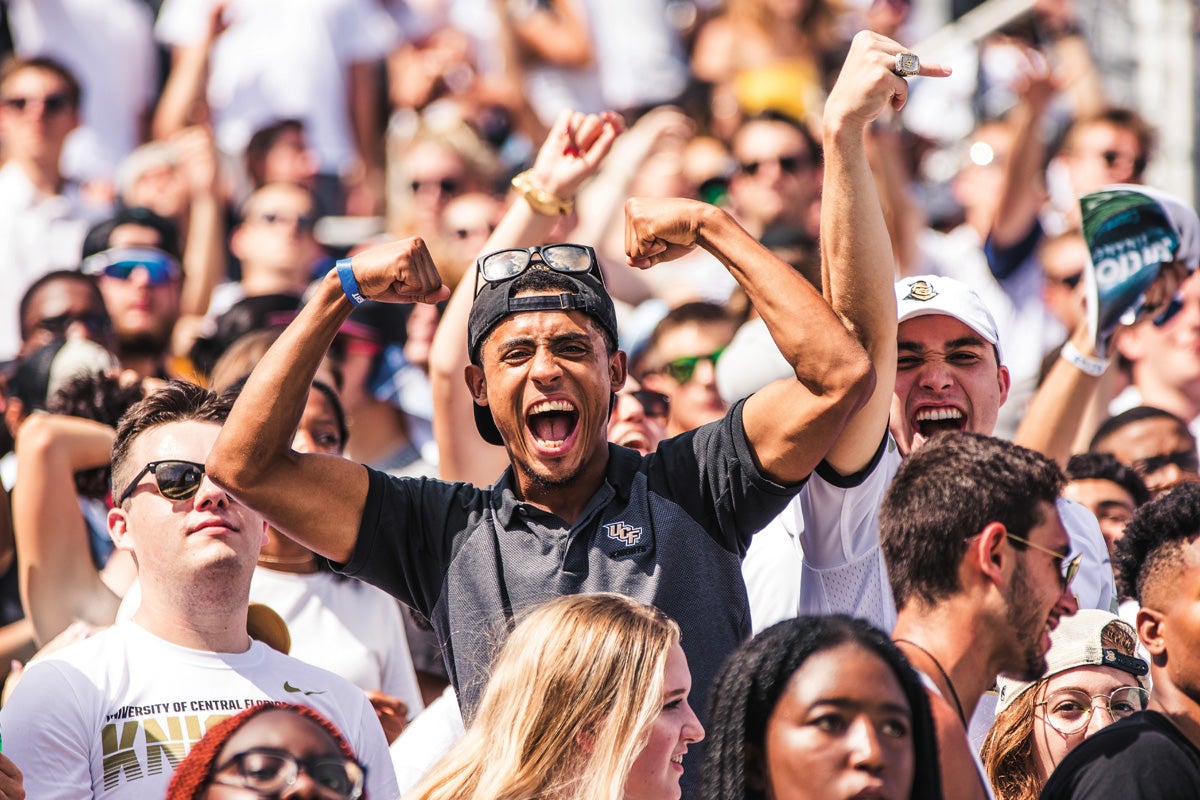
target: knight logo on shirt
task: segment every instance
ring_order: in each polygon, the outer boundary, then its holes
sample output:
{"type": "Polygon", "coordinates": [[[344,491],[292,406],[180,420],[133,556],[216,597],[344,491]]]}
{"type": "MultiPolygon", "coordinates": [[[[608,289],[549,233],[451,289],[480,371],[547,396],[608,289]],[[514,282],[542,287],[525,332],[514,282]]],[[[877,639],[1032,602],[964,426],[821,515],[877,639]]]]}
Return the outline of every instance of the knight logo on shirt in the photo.
{"type": "Polygon", "coordinates": [[[620,542],[627,546],[631,546],[637,544],[640,540],[643,533],[643,529],[639,527],[635,528],[627,524],[623,521],[612,523],[603,526],[606,537],[620,542]]]}
{"type": "Polygon", "coordinates": [[[927,301],[932,299],[938,295],[938,294],[928,282],[923,280],[917,280],[910,287],[909,292],[905,299],[910,299],[920,301],[927,301]]]}

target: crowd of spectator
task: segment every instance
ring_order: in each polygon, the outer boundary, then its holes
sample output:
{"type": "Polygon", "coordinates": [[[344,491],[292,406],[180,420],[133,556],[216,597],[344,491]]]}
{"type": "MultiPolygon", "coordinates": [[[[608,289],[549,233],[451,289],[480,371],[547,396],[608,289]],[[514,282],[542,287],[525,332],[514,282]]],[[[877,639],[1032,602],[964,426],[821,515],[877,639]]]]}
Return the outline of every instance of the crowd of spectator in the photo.
{"type": "Polygon", "coordinates": [[[1200,784],[1200,684],[1192,619],[1200,586],[1200,220],[1189,204],[1152,188],[1158,124],[1115,100],[1083,0],[1048,0],[966,46],[971,60],[918,52],[909,0],[11,0],[0,4],[0,670],[0,798],[375,797],[574,800],[1185,797],[1200,784]],[[1115,290],[1103,281],[1097,231],[1125,225],[1143,248],[1115,290]],[[1124,215],[1097,223],[1098,208],[1115,196],[1124,215]]]}

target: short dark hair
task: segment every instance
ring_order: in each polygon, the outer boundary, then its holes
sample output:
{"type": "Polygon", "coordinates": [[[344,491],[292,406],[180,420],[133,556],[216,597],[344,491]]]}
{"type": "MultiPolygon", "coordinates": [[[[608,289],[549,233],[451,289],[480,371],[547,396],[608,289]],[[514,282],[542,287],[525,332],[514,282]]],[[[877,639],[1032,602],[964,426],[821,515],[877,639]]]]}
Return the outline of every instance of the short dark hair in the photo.
{"type": "Polygon", "coordinates": [[[1183,551],[1200,533],[1200,484],[1184,483],[1138,509],[1116,546],[1116,567],[1118,583],[1126,588],[1143,606],[1148,592],[1165,581],[1168,588],[1174,589],[1174,577],[1183,560],[1183,551]]]}
{"type": "Polygon", "coordinates": [[[1090,442],[1088,448],[1089,452],[1099,452],[1109,438],[1125,427],[1148,419],[1164,419],[1172,421],[1184,432],[1190,437],[1192,436],[1186,422],[1179,417],[1165,410],[1150,406],[1143,405],[1129,409],[1106,420],[1100,425],[1090,442]]]}
{"type": "Polygon", "coordinates": [[[157,247],[178,259],[182,257],[179,241],[179,234],[175,223],[146,208],[137,206],[121,208],[112,216],[92,226],[85,236],[81,256],[85,258],[110,248],[110,239],[116,228],[123,225],[134,225],[154,229],[159,235],[159,243],[157,247]]]}
{"type": "Polygon", "coordinates": [[[841,615],[799,617],[778,623],[758,634],[729,657],[711,691],[700,796],[705,800],[766,800],[768,779],[764,767],[756,766],[747,749],[753,749],[763,759],[768,721],[793,676],[811,656],[844,644],[854,644],[881,658],[894,673],[910,706],[913,720],[914,776],[911,797],[915,800],[942,798],[935,732],[926,691],[907,660],[886,635],[863,620],[841,615]]]}
{"type": "Polygon", "coordinates": [[[754,123],[763,122],[772,122],[784,124],[796,131],[804,139],[813,163],[818,164],[823,163],[823,150],[821,144],[806,124],[789,113],[778,109],[769,108],[752,115],[743,120],[738,126],[731,139],[735,139],[742,129],[754,123]]]}
{"type": "Polygon", "coordinates": [[[1087,480],[1092,479],[1110,481],[1125,490],[1132,497],[1135,508],[1149,501],[1150,494],[1142,478],[1129,467],[1123,464],[1110,453],[1089,452],[1071,456],[1066,467],[1066,474],[1069,481],[1087,480]]]}
{"type": "Polygon", "coordinates": [[[267,154],[281,135],[288,132],[304,133],[305,125],[300,119],[288,118],[275,121],[254,132],[246,146],[244,158],[247,172],[255,189],[261,187],[265,182],[263,164],[267,154]]]}
{"type": "Polygon", "coordinates": [[[133,443],[139,436],[154,428],[171,423],[187,421],[207,422],[222,425],[227,418],[233,403],[233,396],[217,393],[193,384],[180,381],[170,381],[167,385],[130,407],[122,417],[117,427],[111,459],[114,497],[120,496],[137,467],[127,463],[133,443]]]}
{"type": "Polygon", "coordinates": [[[657,361],[657,350],[662,340],[672,332],[686,325],[726,325],[736,332],[738,324],[736,317],[723,305],[706,301],[691,301],[670,309],[655,326],[636,358],[639,378],[661,366],[657,361]]]}
{"type": "Polygon", "coordinates": [[[80,105],[82,96],[81,85],[72,71],[61,62],[53,58],[46,56],[23,57],[13,56],[4,61],[0,68],[0,89],[13,75],[26,70],[41,70],[53,73],[66,84],[68,100],[73,109],[78,109],[80,105]]]}
{"type": "MultiPolygon", "coordinates": [[[[960,591],[959,568],[969,538],[994,521],[1003,524],[1008,532],[1023,538],[1044,520],[1040,502],[1055,505],[1066,479],[1054,461],[1032,450],[996,438],[973,433],[953,432],[939,435],[905,458],[888,489],[879,515],[882,547],[897,608],[902,609],[914,598],[931,605],[960,591]]],[[[1026,546],[1014,541],[1013,546],[1021,550],[1026,546]]]]}
{"type": "Polygon", "coordinates": [[[104,304],[103,295],[94,279],[75,270],[54,270],[41,276],[29,285],[19,302],[18,315],[21,339],[27,340],[32,332],[26,324],[26,318],[33,301],[41,290],[46,286],[57,281],[74,281],[86,286],[96,303],[98,309],[107,317],[108,313],[104,304]]]}
{"type": "Polygon", "coordinates": [[[1060,151],[1069,153],[1079,132],[1090,127],[1098,125],[1107,125],[1133,133],[1137,139],[1141,157],[1135,167],[1135,175],[1139,177],[1147,162],[1153,157],[1157,136],[1156,130],[1146,119],[1133,109],[1115,106],[1111,106],[1073,120],[1063,135],[1060,151]]]}

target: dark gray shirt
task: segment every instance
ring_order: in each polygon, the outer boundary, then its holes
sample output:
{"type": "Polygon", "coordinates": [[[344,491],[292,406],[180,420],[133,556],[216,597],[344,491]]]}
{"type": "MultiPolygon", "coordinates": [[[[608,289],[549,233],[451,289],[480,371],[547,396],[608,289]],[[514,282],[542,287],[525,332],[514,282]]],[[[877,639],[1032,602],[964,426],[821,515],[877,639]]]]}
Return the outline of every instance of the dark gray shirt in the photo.
{"type": "Polygon", "coordinates": [[[493,657],[522,611],[560,595],[601,591],[618,592],[659,607],[678,622],[693,678],[692,704],[703,717],[708,691],[725,657],[750,634],[748,603],[739,565],[753,534],[779,513],[800,487],[783,487],[765,478],[755,466],[742,423],[740,402],[723,419],[661,443],[657,451],[647,456],[610,444],[606,478],[574,525],[519,500],[514,493],[511,466],[490,489],[429,479],[394,478],[373,470],[355,552],[343,571],[382,588],[426,615],[433,623],[466,718],[471,719],[493,657]]]}

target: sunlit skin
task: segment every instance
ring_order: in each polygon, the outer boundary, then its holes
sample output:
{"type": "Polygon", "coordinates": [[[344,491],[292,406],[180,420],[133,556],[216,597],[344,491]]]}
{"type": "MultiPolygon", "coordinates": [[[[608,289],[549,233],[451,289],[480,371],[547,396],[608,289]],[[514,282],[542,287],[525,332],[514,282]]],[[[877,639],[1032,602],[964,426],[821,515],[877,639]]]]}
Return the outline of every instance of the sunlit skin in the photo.
{"type": "Polygon", "coordinates": [[[83,283],[84,279],[62,279],[51,281],[43,285],[31,299],[21,324],[28,332],[22,345],[21,355],[25,355],[53,341],[56,334],[39,326],[43,320],[64,317],[71,320],[67,325],[65,333],[67,339],[90,339],[110,350],[116,346],[110,326],[106,331],[87,323],[90,318],[96,324],[107,315],[101,299],[83,283]]]}
{"type": "Polygon", "coordinates": [[[231,251],[243,261],[244,279],[249,291],[267,293],[303,289],[311,279],[311,269],[322,252],[310,229],[305,229],[298,222],[301,217],[310,217],[315,213],[312,197],[306,190],[287,184],[271,184],[258,189],[247,202],[243,221],[234,232],[230,242],[231,251]]]}
{"type": "MultiPolygon", "coordinates": [[[[287,752],[301,759],[324,758],[345,759],[338,744],[329,733],[314,721],[291,711],[280,709],[261,713],[239,728],[227,741],[214,760],[214,767],[223,767],[237,754],[256,748],[269,748],[287,752]]],[[[207,800],[243,800],[259,797],[258,793],[241,787],[221,784],[222,779],[237,782],[238,769],[232,766],[225,769],[216,769],[212,781],[201,796],[207,800]]],[[[301,768],[296,782],[280,796],[290,798],[326,798],[305,770],[301,768]]]]}
{"type": "Polygon", "coordinates": [[[1195,410],[1200,407],[1200,276],[1194,273],[1180,284],[1179,293],[1184,304],[1172,318],[1160,326],[1149,320],[1144,320],[1121,332],[1116,342],[1118,350],[1133,362],[1134,383],[1140,388],[1144,397],[1155,398],[1155,405],[1188,420],[1195,415],[1195,410]]]}
{"type": "MultiPolygon", "coordinates": [[[[717,388],[715,368],[710,361],[699,361],[691,379],[682,384],[662,372],[656,371],[643,376],[645,387],[669,395],[671,403],[667,431],[668,436],[674,436],[721,418],[728,409],[717,388]]],[[[686,323],[661,336],[655,347],[655,364],[662,365],[678,358],[710,354],[726,346],[732,339],[736,329],[732,323],[686,323]]]]}
{"type": "Polygon", "coordinates": [[[1068,167],[1071,184],[1077,195],[1089,194],[1106,185],[1126,183],[1141,183],[1140,176],[1135,174],[1134,163],[1141,154],[1141,150],[1136,133],[1107,123],[1090,125],[1074,134],[1065,158],[1068,167]],[[1118,157],[1110,167],[1102,155],[1107,151],[1117,152],[1118,157]]]}
{"type": "Polygon", "coordinates": [[[792,676],[767,722],[765,741],[766,796],[774,800],[844,800],[869,797],[902,800],[909,797],[915,772],[911,708],[896,676],[882,659],[857,644],[848,643],[811,655],[792,676]]]}
{"type": "Polygon", "coordinates": [[[901,452],[906,454],[919,447],[938,431],[959,430],[992,435],[999,410],[1007,396],[1010,380],[1007,368],[997,365],[994,347],[961,321],[944,314],[930,314],[905,320],[898,326],[898,362],[889,426],[901,452]],[[939,421],[925,420],[929,415],[949,417],[939,421]]]}
{"type": "MultiPolygon", "coordinates": [[[[205,475],[198,491],[192,498],[174,501],[160,495],[153,475],[143,475],[127,501],[108,512],[108,527],[118,548],[132,550],[139,567],[144,596],[151,594],[150,582],[156,583],[158,592],[184,595],[180,600],[181,608],[204,605],[196,590],[199,582],[224,597],[231,595],[229,577],[236,574],[247,584],[265,538],[266,522],[260,515],[234,500],[205,475]]],[[[135,439],[127,462],[134,470],[116,478],[128,480],[148,462],[169,459],[185,460],[203,464],[220,431],[219,424],[187,421],[169,423],[151,429],[135,439]]],[[[146,610],[145,603],[134,616],[139,620],[146,610]]]]}
{"type": "Polygon", "coordinates": [[[624,352],[607,353],[604,336],[591,317],[581,312],[536,311],[509,315],[494,328],[480,350],[482,366],[468,365],[465,376],[475,402],[489,407],[516,473],[517,487],[524,499],[547,509],[550,498],[560,507],[582,506],[602,478],[607,461],[607,431],[609,395],[623,386],[626,375],[626,360],[624,352]],[[563,412],[543,413],[547,402],[562,404],[563,412]]]}
{"type": "Polygon", "coordinates": [[[1120,485],[1106,479],[1092,478],[1069,481],[1064,489],[1063,496],[1080,503],[1090,510],[1097,518],[1111,558],[1116,559],[1115,550],[1116,544],[1124,534],[1125,528],[1133,516],[1135,509],[1135,499],[1120,485]]]}
{"type": "Polygon", "coordinates": [[[641,387],[633,378],[629,377],[622,391],[617,394],[617,398],[608,425],[608,439],[613,443],[632,448],[644,455],[655,450],[666,434],[665,419],[649,416],[645,412],[642,405],[631,393],[641,387]]]}
{"type": "MultiPolygon", "coordinates": [[[[98,280],[106,307],[110,310],[119,341],[147,337],[152,341],[165,343],[179,314],[180,298],[180,281],[153,286],[145,269],[137,268],[125,279],[102,276],[98,280]]],[[[155,228],[134,224],[125,224],[115,227],[109,238],[110,248],[161,247],[161,236],[155,228]]]]}
{"type": "Polygon", "coordinates": [[[779,169],[778,158],[792,156],[811,162],[813,157],[803,136],[787,123],[763,120],[748,123],[737,132],[731,146],[733,158],[739,163],[760,162],[760,167],[754,175],[737,172],[730,181],[730,196],[739,218],[751,230],[757,230],[786,218],[800,223],[806,218],[808,208],[819,195],[820,187],[819,171],[815,163],[811,163],[790,174],[779,169]]]}
{"type": "MultiPolygon", "coordinates": [[[[301,453],[322,453],[340,456],[343,446],[336,417],[328,399],[318,389],[310,389],[306,403],[292,446],[295,451],[301,453]]],[[[300,559],[312,555],[310,551],[272,528],[268,528],[268,542],[262,548],[262,554],[288,560],[300,559]]],[[[314,559],[302,564],[269,564],[267,568],[304,573],[316,572],[317,564],[314,559]]]]}
{"type": "Polygon", "coordinates": [[[684,771],[682,759],[689,745],[704,739],[704,730],[688,700],[691,687],[691,677],[686,658],[680,644],[674,644],[668,653],[664,669],[663,698],[662,710],[652,724],[645,746],[634,761],[625,785],[624,800],[676,800],[681,796],[680,779],[684,771]]]}
{"type": "MultiPolygon", "coordinates": [[[[1084,740],[1115,721],[1106,700],[1093,700],[1093,709],[1086,728],[1076,733],[1063,734],[1047,722],[1047,706],[1037,705],[1034,711],[1033,739],[1034,743],[1033,755],[1036,768],[1043,781],[1047,780],[1050,774],[1068,753],[1084,740]]],[[[1135,680],[1129,674],[1111,667],[1083,666],[1062,672],[1051,677],[1038,691],[1037,701],[1041,703],[1056,692],[1066,689],[1082,690],[1090,697],[1107,696],[1120,687],[1137,685],[1135,680]]]]}
{"type": "MultiPolygon", "coordinates": [[[[1046,669],[1045,655],[1050,646],[1050,633],[1057,625],[1060,617],[1073,615],[1079,606],[1068,586],[1065,590],[1061,587],[1062,560],[1034,547],[1024,547],[1009,539],[1004,544],[1016,554],[1015,567],[1007,587],[1007,635],[1010,641],[1001,650],[1009,659],[1000,669],[1001,674],[1019,680],[1036,680],[1046,669]]],[[[1033,544],[1064,555],[1070,554],[1070,542],[1056,507],[1043,501],[1038,504],[1042,520],[1022,537],[1033,544]]]]}
{"type": "Polygon", "coordinates": [[[0,88],[0,97],[22,97],[34,101],[21,111],[0,105],[0,140],[4,141],[5,153],[9,158],[39,162],[58,157],[66,137],[78,125],[78,114],[76,110],[68,108],[56,113],[48,113],[42,101],[49,95],[66,93],[67,83],[54,73],[40,68],[26,68],[11,74],[0,88]]]}
{"type": "Polygon", "coordinates": [[[1152,495],[1158,495],[1183,482],[1191,482],[1200,479],[1194,472],[1187,472],[1174,463],[1168,463],[1156,469],[1148,470],[1145,466],[1146,460],[1175,453],[1185,453],[1196,448],[1195,441],[1187,430],[1176,421],[1168,418],[1149,418],[1124,426],[1097,443],[1095,450],[1110,453],[1122,463],[1130,467],[1141,476],[1152,495]]]}

